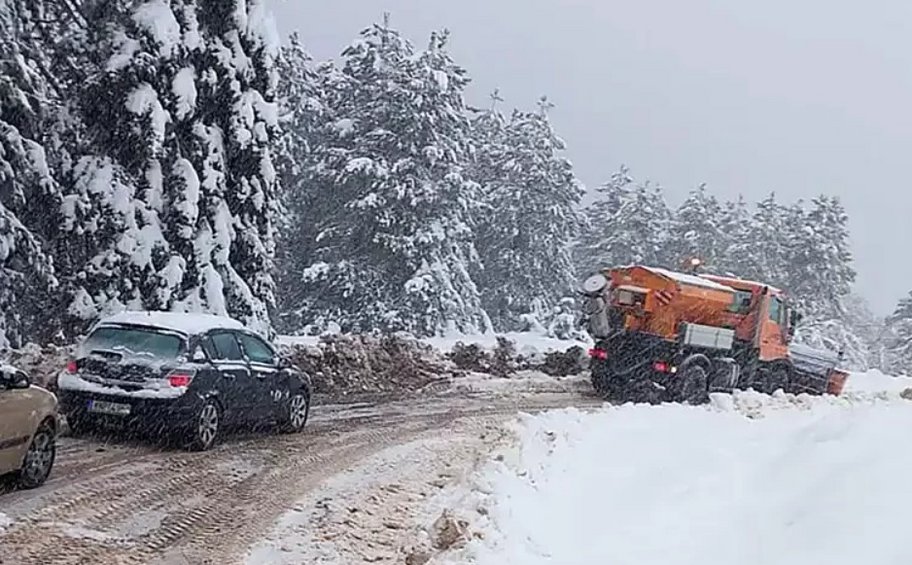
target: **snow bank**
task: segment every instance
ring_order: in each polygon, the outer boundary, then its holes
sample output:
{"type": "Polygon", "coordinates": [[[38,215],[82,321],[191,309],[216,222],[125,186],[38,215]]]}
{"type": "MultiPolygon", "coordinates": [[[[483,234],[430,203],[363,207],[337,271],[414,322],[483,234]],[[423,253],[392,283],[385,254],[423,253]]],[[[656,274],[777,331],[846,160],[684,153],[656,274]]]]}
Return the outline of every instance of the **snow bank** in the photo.
{"type": "Polygon", "coordinates": [[[0,362],[23,371],[28,375],[32,383],[51,390],[55,389],[57,375],[65,366],[72,353],[72,346],[64,347],[49,345],[43,347],[30,343],[17,350],[9,350],[4,353],[6,358],[0,358],[0,362]]]}
{"type": "Polygon", "coordinates": [[[504,377],[496,377],[486,373],[471,372],[453,381],[451,390],[456,393],[469,392],[493,393],[507,395],[511,395],[527,393],[539,394],[546,393],[563,393],[586,394],[592,392],[592,386],[588,375],[584,374],[561,376],[556,376],[533,370],[521,370],[504,377]]]}
{"type": "Polygon", "coordinates": [[[514,343],[519,354],[530,356],[548,352],[563,351],[576,346],[588,349],[591,343],[577,340],[563,340],[549,337],[540,333],[530,332],[506,332],[502,333],[474,334],[470,335],[462,334],[451,334],[444,337],[424,338],[424,342],[445,353],[451,352],[457,343],[476,344],[486,349],[493,349],[497,347],[497,338],[502,337],[514,343]]]}
{"type": "Polygon", "coordinates": [[[912,451],[906,449],[906,430],[912,428],[912,405],[895,395],[856,394],[838,398],[740,393],[716,396],[709,407],[627,405],[591,413],[568,409],[523,418],[516,426],[518,445],[482,471],[464,497],[478,520],[479,535],[444,562],[482,565],[537,564],[587,565],[668,563],[702,565],[912,563],[912,547],[906,541],[906,519],[912,509],[912,490],[904,486],[912,470],[912,451]]]}
{"type": "Polygon", "coordinates": [[[900,392],[908,388],[912,388],[912,377],[898,376],[887,375],[878,370],[872,370],[862,373],[852,373],[846,382],[845,393],[874,392],[885,391],[896,392],[900,392]]]}
{"type": "Polygon", "coordinates": [[[419,390],[432,383],[446,381],[455,376],[453,366],[441,354],[426,344],[411,338],[392,335],[382,336],[335,334],[327,334],[319,337],[286,336],[279,339],[282,354],[299,369],[313,378],[314,392],[341,395],[366,392],[399,392],[419,390]]]}

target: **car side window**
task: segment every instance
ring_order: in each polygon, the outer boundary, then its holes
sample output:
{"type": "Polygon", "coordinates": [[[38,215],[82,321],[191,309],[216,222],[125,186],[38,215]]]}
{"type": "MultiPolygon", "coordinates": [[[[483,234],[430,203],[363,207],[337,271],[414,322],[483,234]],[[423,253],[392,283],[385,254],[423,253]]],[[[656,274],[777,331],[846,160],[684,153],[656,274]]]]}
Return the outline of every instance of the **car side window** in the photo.
{"type": "Polygon", "coordinates": [[[275,356],[273,351],[261,338],[246,334],[239,334],[240,339],[248,359],[252,362],[267,364],[271,365],[275,364],[275,356]]]}
{"type": "Polygon", "coordinates": [[[210,347],[207,351],[213,359],[218,360],[243,361],[244,359],[237,340],[233,334],[229,332],[219,332],[209,336],[210,347]]]}

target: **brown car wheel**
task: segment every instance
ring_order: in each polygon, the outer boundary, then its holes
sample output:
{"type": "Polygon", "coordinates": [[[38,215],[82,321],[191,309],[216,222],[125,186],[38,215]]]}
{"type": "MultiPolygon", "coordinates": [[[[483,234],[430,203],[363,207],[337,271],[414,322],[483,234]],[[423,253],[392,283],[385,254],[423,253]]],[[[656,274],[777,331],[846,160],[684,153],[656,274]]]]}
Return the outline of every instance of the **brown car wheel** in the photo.
{"type": "Polygon", "coordinates": [[[53,427],[50,423],[44,422],[33,437],[26,454],[19,475],[19,482],[22,487],[28,489],[35,488],[42,485],[51,473],[56,456],[56,435],[53,427]]]}

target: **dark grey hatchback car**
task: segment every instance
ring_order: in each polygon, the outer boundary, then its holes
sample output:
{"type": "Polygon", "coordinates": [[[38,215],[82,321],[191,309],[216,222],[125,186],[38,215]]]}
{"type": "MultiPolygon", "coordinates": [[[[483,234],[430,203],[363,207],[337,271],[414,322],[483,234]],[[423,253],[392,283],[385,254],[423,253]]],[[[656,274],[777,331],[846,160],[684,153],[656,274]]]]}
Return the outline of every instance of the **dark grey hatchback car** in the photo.
{"type": "Polygon", "coordinates": [[[227,427],[257,429],[275,425],[287,433],[303,430],[309,414],[311,390],[309,377],[283,362],[269,342],[231,318],[210,315],[157,312],[126,312],[102,320],[94,326],[58,379],[58,396],[61,409],[73,433],[111,426],[176,438],[189,448],[202,451],[211,448],[227,427]]]}

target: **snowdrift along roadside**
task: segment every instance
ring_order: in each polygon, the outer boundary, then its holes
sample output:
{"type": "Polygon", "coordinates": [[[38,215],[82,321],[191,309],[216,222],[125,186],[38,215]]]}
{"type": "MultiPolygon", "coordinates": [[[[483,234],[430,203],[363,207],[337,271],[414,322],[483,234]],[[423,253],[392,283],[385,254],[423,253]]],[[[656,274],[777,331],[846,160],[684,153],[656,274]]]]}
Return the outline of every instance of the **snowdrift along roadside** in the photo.
{"type": "Polygon", "coordinates": [[[889,392],[874,394],[850,393],[840,398],[777,395],[773,397],[740,391],[734,395],[717,395],[709,407],[627,405],[586,414],[572,408],[521,419],[517,425],[518,443],[501,461],[488,464],[462,496],[462,512],[474,515],[473,523],[482,536],[447,558],[446,563],[496,564],[629,565],[667,564],[700,565],[912,563],[912,546],[906,542],[907,518],[912,515],[912,451],[906,448],[908,430],[912,428],[912,404],[889,392]]]}

